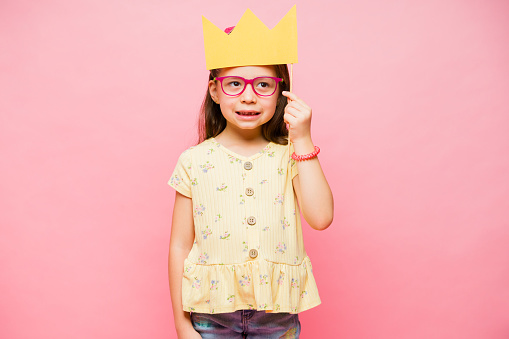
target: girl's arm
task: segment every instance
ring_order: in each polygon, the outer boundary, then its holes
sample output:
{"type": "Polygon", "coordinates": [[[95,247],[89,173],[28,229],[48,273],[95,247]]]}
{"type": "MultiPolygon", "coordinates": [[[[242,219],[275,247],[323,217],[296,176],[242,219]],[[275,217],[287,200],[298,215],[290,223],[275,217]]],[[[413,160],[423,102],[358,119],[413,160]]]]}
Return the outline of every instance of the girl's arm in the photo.
{"type": "MultiPolygon", "coordinates": [[[[309,225],[313,228],[319,230],[323,230],[329,227],[333,220],[334,206],[332,193],[329,186],[317,157],[309,160],[297,162],[298,174],[293,180],[293,185],[302,214],[309,225]]],[[[299,155],[309,154],[315,150],[311,137],[310,129],[311,121],[311,108],[307,105],[293,93],[284,91],[283,94],[291,100],[285,109],[285,122],[289,123],[289,127],[290,137],[293,144],[295,153],[299,155]]]]}
{"type": "Polygon", "coordinates": [[[201,336],[196,332],[192,326],[189,313],[183,311],[182,300],[182,281],[184,265],[184,261],[190,251],[194,241],[194,227],[192,209],[192,200],[176,191],[173,214],[170,240],[168,264],[168,269],[170,290],[174,319],[175,327],[179,338],[201,338],[201,336]]]}

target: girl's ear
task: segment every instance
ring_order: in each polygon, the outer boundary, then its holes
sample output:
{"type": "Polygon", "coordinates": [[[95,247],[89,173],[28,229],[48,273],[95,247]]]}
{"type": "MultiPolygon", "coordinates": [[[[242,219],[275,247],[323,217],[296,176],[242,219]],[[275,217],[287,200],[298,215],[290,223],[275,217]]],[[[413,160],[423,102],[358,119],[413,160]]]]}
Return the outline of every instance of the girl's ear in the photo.
{"type": "Polygon", "coordinates": [[[209,92],[211,97],[214,102],[218,103],[218,91],[217,82],[213,80],[210,80],[208,85],[209,89],[209,92]]]}

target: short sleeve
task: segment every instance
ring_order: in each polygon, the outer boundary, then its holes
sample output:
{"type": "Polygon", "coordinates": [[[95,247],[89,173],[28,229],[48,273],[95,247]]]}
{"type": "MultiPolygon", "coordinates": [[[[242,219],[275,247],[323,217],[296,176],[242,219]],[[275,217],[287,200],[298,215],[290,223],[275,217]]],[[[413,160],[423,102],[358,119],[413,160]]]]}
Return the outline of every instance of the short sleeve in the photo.
{"type": "Polygon", "coordinates": [[[180,193],[187,197],[191,198],[191,160],[190,156],[189,151],[184,151],[180,156],[178,160],[172,175],[168,183],[172,187],[180,193]]]}

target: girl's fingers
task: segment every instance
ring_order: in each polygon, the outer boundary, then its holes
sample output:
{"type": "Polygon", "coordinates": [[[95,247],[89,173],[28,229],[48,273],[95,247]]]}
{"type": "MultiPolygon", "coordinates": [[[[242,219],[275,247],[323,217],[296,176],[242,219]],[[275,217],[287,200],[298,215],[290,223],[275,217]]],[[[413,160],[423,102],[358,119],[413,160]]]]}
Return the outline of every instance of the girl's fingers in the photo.
{"type": "Polygon", "coordinates": [[[297,95],[296,95],[292,92],[287,91],[283,91],[282,94],[288,98],[293,101],[295,101],[299,99],[297,95]]]}
{"type": "Polygon", "coordinates": [[[290,114],[284,114],[284,119],[285,123],[292,125],[292,124],[295,125],[298,121],[298,119],[290,114]]]}
{"type": "Polygon", "coordinates": [[[292,116],[297,117],[302,116],[302,113],[297,109],[293,107],[286,107],[285,109],[285,113],[291,114],[292,116]]]}
{"type": "Polygon", "coordinates": [[[287,103],[286,109],[294,109],[302,114],[306,114],[308,112],[312,110],[310,109],[298,102],[292,102],[288,104],[287,103]]]}
{"type": "Polygon", "coordinates": [[[289,108],[293,108],[303,113],[308,110],[305,106],[300,103],[296,101],[289,104],[286,106],[289,108]]]}
{"type": "Polygon", "coordinates": [[[292,92],[284,91],[283,90],[282,95],[283,95],[287,97],[287,98],[291,100],[291,103],[288,104],[290,104],[294,102],[298,102],[300,104],[304,107],[308,109],[310,109],[310,107],[305,104],[305,102],[292,92]]]}

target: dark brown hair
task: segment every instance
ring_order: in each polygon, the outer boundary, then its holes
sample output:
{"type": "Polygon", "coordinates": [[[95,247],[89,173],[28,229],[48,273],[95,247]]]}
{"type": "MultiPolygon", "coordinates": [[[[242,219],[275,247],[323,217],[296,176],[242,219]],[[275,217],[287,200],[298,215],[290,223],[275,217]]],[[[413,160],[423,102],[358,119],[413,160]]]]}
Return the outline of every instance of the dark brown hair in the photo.
{"type": "MultiPolygon", "coordinates": [[[[278,86],[278,97],[274,116],[266,123],[262,127],[262,135],[268,140],[278,144],[286,145],[288,134],[283,118],[284,114],[284,110],[287,104],[287,98],[281,94],[284,91],[288,91],[290,82],[288,68],[286,64],[274,65],[276,77],[282,78],[284,82],[280,82],[278,86]]],[[[211,137],[215,137],[221,133],[226,127],[226,120],[221,113],[220,106],[213,101],[207,86],[207,90],[200,110],[200,114],[198,123],[199,143],[211,137]]],[[[209,79],[212,80],[219,75],[221,69],[210,70],[209,79]]]]}

